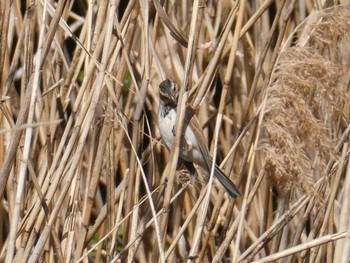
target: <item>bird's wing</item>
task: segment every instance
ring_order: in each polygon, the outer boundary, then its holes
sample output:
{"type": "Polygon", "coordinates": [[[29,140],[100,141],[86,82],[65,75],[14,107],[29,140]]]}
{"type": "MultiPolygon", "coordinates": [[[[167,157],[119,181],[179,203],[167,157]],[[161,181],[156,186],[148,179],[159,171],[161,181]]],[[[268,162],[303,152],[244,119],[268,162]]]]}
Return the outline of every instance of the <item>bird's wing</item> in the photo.
{"type": "Polygon", "coordinates": [[[194,133],[197,140],[198,145],[202,154],[204,158],[209,172],[211,168],[211,160],[210,153],[208,148],[206,139],[204,135],[202,127],[197,118],[192,108],[188,107],[186,108],[185,119],[185,123],[188,123],[193,132],[194,133]]]}
{"type": "MultiPolygon", "coordinates": [[[[207,171],[210,172],[212,164],[212,158],[211,160],[209,149],[208,150],[206,139],[203,132],[202,127],[199,122],[193,110],[189,106],[186,110],[185,120],[189,125],[195,135],[199,147],[203,157],[207,166],[207,171]]],[[[227,191],[231,197],[241,196],[241,194],[236,186],[220,169],[216,164],[214,174],[219,181],[227,191]]]]}

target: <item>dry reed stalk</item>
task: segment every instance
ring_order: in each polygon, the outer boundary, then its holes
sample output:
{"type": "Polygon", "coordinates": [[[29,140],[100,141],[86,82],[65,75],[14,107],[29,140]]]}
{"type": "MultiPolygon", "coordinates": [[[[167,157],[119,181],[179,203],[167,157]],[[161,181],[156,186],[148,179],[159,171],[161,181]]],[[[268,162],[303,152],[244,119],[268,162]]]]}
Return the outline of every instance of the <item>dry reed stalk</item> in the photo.
{"type": "MultiPolygon", "coordinates": [[[[296,262],[319,261],[347,262],[350,249],[348,245],[349,227],[349,116],[349,7],[324,9],[320,1],[239,0],[189,1],[77,1],[73,0],[37,1],[1,0],[0,5],[0,191],[0,261],[9,262],[93,262],[213,262],[257,262],[277,261],[296,262]],[[157,129],[158,85],[164,78],[172,78],[181,85],[181,97],[176,128],[180,131],[184,106],[189,103],[196,109],[213,156],[224,170],[244,191],[244,199],[230,199],[212,178],[203,184],[202,170],[198,179],[190,178],[187,172],[177,165],[178,146],[170,154],[162,143],[157,129]]],[[[174,146],[178,145],[181,133],[177,132],[174,146]]]]}

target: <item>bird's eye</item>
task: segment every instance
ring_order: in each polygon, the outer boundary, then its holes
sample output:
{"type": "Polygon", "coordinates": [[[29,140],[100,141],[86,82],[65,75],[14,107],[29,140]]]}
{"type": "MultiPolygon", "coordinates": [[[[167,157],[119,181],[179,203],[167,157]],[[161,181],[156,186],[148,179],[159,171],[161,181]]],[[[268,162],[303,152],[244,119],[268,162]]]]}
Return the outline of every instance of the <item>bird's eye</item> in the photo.
{"type": "Polygon", "coordinates": [[[172,91],[175,92],[176,90],[176,84],[173,83],[171,87],[172,91]]]}

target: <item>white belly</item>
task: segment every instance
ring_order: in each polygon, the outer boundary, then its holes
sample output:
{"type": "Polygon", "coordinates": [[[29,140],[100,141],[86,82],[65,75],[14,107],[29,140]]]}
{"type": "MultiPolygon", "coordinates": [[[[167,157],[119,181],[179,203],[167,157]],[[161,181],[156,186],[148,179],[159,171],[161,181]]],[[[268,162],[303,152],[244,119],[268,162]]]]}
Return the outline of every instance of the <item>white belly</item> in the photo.
{"type": "MultiPolygon", "coordinates": [[[[184,160],[190,162],[194,162],[201,166],[205,168],[205,162],[200,151],[196,137],[192,130],[189,127],[186,122],[184,127],[185,131],[184,136],[182,136],[180,146],[180,157],[184,160]]],[[[158,116],[158,126],[163,140],[167,148],[170,150],[172,149],[173,141],[175,137],[175,128],[174,128],[176,120],[176,111],[172,109],[167,116],[165,116],[162,120],[161,116],[158,116]]]]}

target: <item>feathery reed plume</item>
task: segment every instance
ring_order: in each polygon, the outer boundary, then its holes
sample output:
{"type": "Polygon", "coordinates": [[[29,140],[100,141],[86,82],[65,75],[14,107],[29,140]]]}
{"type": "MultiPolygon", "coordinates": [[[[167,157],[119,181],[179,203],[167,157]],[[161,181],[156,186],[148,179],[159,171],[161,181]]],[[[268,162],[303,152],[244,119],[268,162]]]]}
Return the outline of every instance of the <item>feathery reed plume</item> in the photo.
{"type": "Polygon", "coordinates": [[[310,194],[314,191],[312,186],[316,179],[325,175],[325,168],[331,157],[336,154],[334,144],[337,139],[337,130],[333,129],[342,118],[342,111],[346,96],[346,65],[349,65],[349,57],[345,55],[349,48],[346,42],[350,37],[349,26],[350,8],[338,8],[314,14],[306,23],[297,46],[286,48],[282,51],[276,65],[266,94],[267,98],[264,126],[266,138],[263,142],[263,149],[266,160],[265,170],[280,193],[285,196],[292,188],[310,194]]]}

